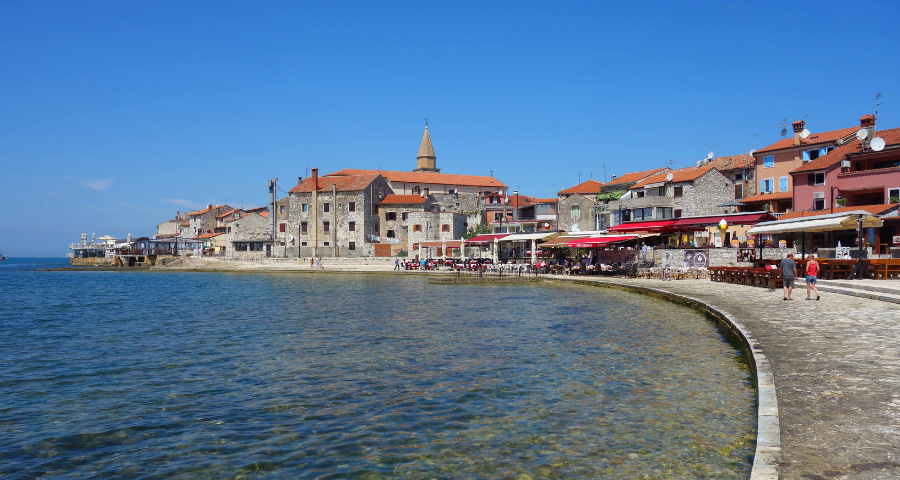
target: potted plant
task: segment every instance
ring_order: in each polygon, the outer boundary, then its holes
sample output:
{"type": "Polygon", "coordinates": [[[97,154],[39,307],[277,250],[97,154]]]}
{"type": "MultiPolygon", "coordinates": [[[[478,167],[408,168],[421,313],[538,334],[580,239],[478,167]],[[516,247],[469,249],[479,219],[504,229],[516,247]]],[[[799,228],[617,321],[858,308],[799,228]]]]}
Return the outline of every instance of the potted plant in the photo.
{"type": "Polygon", "coordinates": [[[836,204],[840,207],[845,207],[847,204],[847,199],[845,198],[840,198],[835,200],[836,204]]]}

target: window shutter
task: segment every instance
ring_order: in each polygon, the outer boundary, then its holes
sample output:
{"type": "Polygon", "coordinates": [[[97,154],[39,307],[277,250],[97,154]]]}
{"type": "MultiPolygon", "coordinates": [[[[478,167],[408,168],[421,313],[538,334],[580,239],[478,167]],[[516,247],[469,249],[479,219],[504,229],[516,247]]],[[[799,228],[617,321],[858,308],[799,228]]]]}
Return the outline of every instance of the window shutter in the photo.
{"type": "Polygon", "coordinates": [[[779,190],[783,192],[788,190],[788,181],[787,177],[780,177],[780,181],[779,190]]]}
{"type": "Polygon", "coordinates": [[[809,151],[803,151],[802,154],[802,158],[803,162],[807,162],[810,161],[810,156],[809,151]]]}
{"type": "Polygon", "coordinates": [[[808,186],[814,186],[815,182],[815,174],[809,174],[808,177],[808,186]]]}

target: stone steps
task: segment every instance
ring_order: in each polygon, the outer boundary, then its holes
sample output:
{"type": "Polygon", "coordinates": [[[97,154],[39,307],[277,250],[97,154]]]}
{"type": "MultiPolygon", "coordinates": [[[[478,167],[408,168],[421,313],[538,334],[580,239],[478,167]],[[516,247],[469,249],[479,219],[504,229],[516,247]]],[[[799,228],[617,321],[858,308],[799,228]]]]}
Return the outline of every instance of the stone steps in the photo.
{"type": "MultiPolygon", "coordinates": [[[[822,292],[834,293],[871,299],[900,304],[900,282],[889,280],[874,281],[846,280],[818,280],[817,285],[819,290],[822,292]]],[[[798,281],[798,285],[794,297],[798,293],[802,296],[805,286],[801,287],[798,281]]]]}

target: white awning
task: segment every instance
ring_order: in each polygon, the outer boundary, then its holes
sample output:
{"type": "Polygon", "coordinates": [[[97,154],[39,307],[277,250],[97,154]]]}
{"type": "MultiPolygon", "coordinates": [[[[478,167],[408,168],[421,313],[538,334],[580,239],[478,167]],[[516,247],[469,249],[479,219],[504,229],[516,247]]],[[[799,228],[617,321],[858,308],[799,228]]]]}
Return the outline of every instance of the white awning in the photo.
{"type": "Polygon", "coordinates": [[[858,223],[858,219],[862,218],[862,228],[879,227],[883,226],[883,220],[864,211],[856,211],[838,214],[822,215],[759,223],[747,231],[747,235],[785,233],[790,232],[821,232],[841,230],[856,230],[858,223]]]}
{"type": "Polygon", "coordinates": [[[529,241],[534,240],[541,240],[552,235],[554,235],[558,232],[544,232],[542,233],[511,234],[508,236],[500,239],[499,242],[529,241]]]}

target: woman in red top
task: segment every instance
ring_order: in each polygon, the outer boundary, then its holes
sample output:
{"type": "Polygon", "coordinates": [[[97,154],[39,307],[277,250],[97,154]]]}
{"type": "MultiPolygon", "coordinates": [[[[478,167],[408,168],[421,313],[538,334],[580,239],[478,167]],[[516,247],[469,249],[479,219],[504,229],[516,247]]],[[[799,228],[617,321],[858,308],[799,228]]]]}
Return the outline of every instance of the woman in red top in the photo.
{"type": "Polygon", "coordinates": [[[817,278],[819,271],[819,265],[814,258],[808,261],[806,269],[807,300],[813,300],[810,296],[810,288],[817,294],[815,300],[819,300],[820,298],[816,283],[817,283],[817,278]]]}

